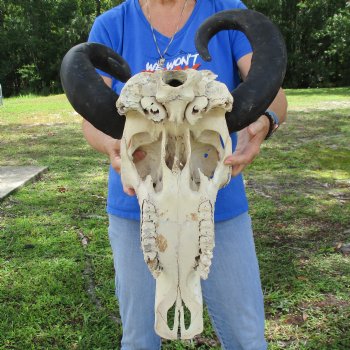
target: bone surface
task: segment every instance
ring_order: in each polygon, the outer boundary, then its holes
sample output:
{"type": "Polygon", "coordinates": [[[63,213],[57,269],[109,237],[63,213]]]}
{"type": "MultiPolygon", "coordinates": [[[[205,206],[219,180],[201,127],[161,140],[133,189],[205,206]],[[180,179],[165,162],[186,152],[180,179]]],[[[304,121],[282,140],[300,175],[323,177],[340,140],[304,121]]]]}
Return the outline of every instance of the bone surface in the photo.
{"type": "Polygon", "coordinates": [[[216,76],[209,71],[184,70],[186,71],[157,71],[153,73],[144,72],[136,75],[129,80],[122,91],[117,103],[118,112],[127,116],[121,146],[122,167],[121,172],[122,181],[124,185],[135,189],[141,209],[141,244],[145,261],[156,280],[155,319],[155,330],[161,337],[169,339],[190,339],[203,331],[203,310],[200,278],[206,279],[209,273],[214,246],[214,206],[218,190],[230,181],[231,168],[223,163],[225,158],[233,152],[224,114],[232,108],[232,96],[225,85],[215,80],[216,76]],[[144,151],[146,156],[141,161],[134,161],[133,154],[136,150],[144,151]]]}

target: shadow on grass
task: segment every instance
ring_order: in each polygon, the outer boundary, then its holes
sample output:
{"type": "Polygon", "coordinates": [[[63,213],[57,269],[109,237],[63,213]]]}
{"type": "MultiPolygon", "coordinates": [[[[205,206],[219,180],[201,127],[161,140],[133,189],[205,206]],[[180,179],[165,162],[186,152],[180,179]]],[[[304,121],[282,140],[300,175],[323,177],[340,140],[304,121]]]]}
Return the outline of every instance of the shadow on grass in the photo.
{"type": "Polygon", "coordinates": [[[72,171],[71,176],[77,176],[82,178],[89,173],[93,173],[98,177],[98,171],[101,166],[108,168],[108,164],[107,157],[92,150],[86,142],[78,126],[62,125],[53,127],[37,126],[29,127],[16,133],[19,125],[4,126],[2,129],[4,136],[0,143],[1,151],[0,163],[4,165],[9,164],[14,164],[18,165],[35,163],[48,165],[51,171],[64,174],[69,170],[72,171]]]}
{"type": "MultiPolygon", "coordinates": [[[[5,349],[30,349],[33,343],[37,348],[64,349],[117,349],[122,330],[110,322],[107,313],[118,312],[114,295],[113,268],[107,233],[107,224],[105,210],[108,164],[106,157],[95,152],[87,145],[78,125],[32,126],[24,128],[19,124],[2,127],[0,163],[4,165],[40,164],[49,166],[49,172],[43,176],[41,181],[26,187],[0,204],[0,266],[3,277],[0,281],[0,313],[10,315],[0,326],[0,341],[7,342],[5,349]],[[88,296],[84,282],[84,254],[88,254],[93,264],[96,291],[107,310],[105,314],[95,309],[88,296]],[[81,231],[91,241],[86,252],[81,246],[77,231],[81,231]]],[[[346,177],[349,173],[349,165],[346,161],[348,116],[340,111],[297,113],[263,149],[260,156],[246,174],[248,192],[269,322],[271,349],[281,349],[278,342],[285,342],[282,348],[316,350],[325,349],[344,350],[350,325],[350,312],[346,305],[338,302],[322,307],[318,303],[328,296],[350,303],[348,292],[350,271],[347,258],[334,251],[334,243],[349,241],[350,213],[348,200],[349,184],[346,177]],[[291,321],[295,315],[299,315],[307,314],[297,322],[291,321]]],[[[176,349],[191,348],[177,344],[176,349]]],[[[336,89],[336,95],[348,91],[336,89]]]]}

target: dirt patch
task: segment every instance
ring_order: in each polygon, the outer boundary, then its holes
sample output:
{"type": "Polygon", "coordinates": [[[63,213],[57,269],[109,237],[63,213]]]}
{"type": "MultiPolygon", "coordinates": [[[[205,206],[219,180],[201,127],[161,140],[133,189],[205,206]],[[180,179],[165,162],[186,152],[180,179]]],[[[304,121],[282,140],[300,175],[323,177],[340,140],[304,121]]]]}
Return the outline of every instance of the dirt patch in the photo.
{"type": "Polygon", "coordinates": [[[333,307],[337,308],[350,307],[350,301],[347,301],[336,298],[334,295],[330,294],[326,294],[324,299],[319,301],[311,301],[300,304],[300,308],[304,309],[317,308],[322,308],[320,309],[327,308],[333,308],[333,307]]]}
{"type": "Polygon", "coordinates": [[[285,318],[284,323],[294,325],[302,325],[308,318],[308,317],[307,313],[303,312],[300,314],[289,315],[285,318]]]}
{"type": "Polygon", "coordinates": [[[324,197],[331,197],[337,199],[341,202],[350,200],[350,180],[337,180],[333,182],[322,182],[312,177],[292,177],[289,181],[283,174],[280,178],[274,178],[270,181],[266,179],[257,179],[250,178],[246,179],[245,184],[247,188],[253,191],[253,192],[266,198],[272,198],[277,201],[283,194],[290,194],[292,192],[297,195],[303,196],[312,195],[320,195],[324,197]]]}

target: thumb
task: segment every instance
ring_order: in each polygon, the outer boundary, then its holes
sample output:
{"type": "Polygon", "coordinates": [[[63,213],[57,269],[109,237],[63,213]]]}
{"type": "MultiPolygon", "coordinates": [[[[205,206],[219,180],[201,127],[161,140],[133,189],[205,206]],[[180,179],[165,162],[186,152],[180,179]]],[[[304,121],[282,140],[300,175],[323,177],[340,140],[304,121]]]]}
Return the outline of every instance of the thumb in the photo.
{"type": "Polygon", "coordinates": [[[267,117],[266,116],[262,116],[256,121],[248,126],[248,130],[249,134],[253,137],[262,132],[268,128],[269,128],[269,121],[267,117]]]}

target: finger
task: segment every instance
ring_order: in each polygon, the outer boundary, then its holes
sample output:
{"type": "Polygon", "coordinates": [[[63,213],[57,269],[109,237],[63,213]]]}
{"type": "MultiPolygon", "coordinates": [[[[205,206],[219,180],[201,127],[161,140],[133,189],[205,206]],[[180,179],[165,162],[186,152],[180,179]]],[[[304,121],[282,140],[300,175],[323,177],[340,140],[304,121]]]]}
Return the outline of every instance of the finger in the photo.
{"type": "Polygon", "coordinates": [[[130,196],[134,196],[136,193],[134,189],[129,187],[123,186],[123,191],[130,196]]]}
{"type": "Polygon", "coordinates": [[[114,139],[113,142],[112,147],[113,151],[117,154],[121,153],[120,152],[121,141],[118,139],[114,139]]]}
{"type": "Polygon", "coordinates": [[[233,167],[241,165],[245,166],[249,164],[256,158],[260,151],[259,142],[251,142],[251,144],[245,148],[244,152],[242,152],[236,153],[236,152],[229,156],[225,159],[224,164],[230,165],[233,167]]]}
{"type": "Polygon", "coordinates": [[[242,165],[238,165],[232,168],[231,175],[233,177],[237,176],[238,175],[245,169],[247,165],[245,164],[240,164],[242,165]]]}
{"type": "Polygon", "coordinates": [[[224,164],[234,166],[239,165],[248,161],[248,158],[246,153],[240,153],[236,152],[224,159],[224,164]]]}
{"type": "Polygon", "coordinates": [[[136,150],[133,154],[133,158],[134,162],[136,162],[142,160],[146,157],[146,152],[142,150],[136,150]]]}
{"type": "Polygon", "coordinates": [[[121,169],[121,161],[120,157],[114,157],[111,161],[111,165],[114,170],[118,173],[120,173],[121,169]]]}

